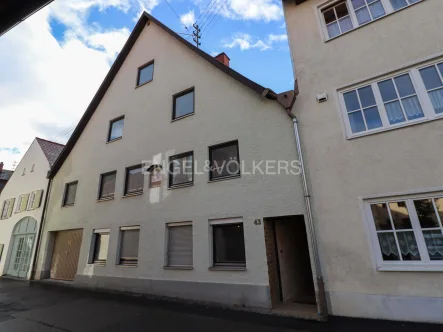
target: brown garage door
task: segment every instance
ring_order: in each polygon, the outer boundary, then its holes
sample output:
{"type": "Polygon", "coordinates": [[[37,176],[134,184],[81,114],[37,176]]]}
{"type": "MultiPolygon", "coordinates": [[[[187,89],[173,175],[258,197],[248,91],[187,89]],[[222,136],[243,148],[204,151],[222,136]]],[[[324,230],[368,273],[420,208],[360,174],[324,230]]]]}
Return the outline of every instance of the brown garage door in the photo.
{"type": "Polygon", "coordinates": [[[82,230],[71,230],[67,231],[61,231],[56,233],[56,235],[51,265],[50,278],[54,279],[69,280],[73,280],[76,273],[78,264],[80,249],[82,238],[82,230]]]}

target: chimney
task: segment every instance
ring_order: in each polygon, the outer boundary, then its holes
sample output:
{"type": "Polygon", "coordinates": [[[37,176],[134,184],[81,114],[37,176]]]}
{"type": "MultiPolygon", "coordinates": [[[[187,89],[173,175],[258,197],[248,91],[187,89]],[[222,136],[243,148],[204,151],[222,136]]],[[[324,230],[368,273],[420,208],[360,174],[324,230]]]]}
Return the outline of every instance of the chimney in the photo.
{"type": "Polygon", "coordinates": [[[229,67],[230,58],[223,52],[213,58],[217,59],[216,60],[225,65],[229,67]]]}
{"type": "Polygon", "coordinates": [[[4,163],[2,162],[0,162],[0,174],[3,170],[4,163]]]}

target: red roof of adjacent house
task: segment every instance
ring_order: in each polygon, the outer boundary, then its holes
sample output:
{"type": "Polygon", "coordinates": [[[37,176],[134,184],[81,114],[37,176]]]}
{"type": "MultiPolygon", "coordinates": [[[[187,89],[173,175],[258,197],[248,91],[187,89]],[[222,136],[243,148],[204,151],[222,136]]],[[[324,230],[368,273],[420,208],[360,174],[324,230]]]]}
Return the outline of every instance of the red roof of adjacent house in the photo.
{"type": "Polygon", "coordinates": [[[39,138],[35,138],[41,147],[49,163],[51,168],[53,168],[52,167],[65,146],[62,144],[54,142],[39,138]]]}

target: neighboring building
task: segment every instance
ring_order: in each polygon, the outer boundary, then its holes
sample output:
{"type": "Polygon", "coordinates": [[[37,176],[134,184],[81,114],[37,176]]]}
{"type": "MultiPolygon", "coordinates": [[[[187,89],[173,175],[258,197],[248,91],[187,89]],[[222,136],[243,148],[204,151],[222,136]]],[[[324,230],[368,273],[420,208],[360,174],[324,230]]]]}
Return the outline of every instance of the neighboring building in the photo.
{"type": "Polygon", "coordinates": [[[3,169],[4,163],[2,162],[0,162],[0,193],[1,193],[6,184],[12,175],[13,173],[13,171],[3,169]]]}
{"type": "Polygon", "coordinates": [[[300,91],[293,112],[298,117],[312,197],[314,220],[316,227],[329,311],[333,315],[416,321],[443,322],[443,198],[443,123],[440,119],[443,114],[443,43],[442,24],[443,0],[359,0],[335,1],[313,0],[284,0],[284,10],[294,69],[300,91]]]}
{"type": "Polygon", "coordinates": [[[42,216],[48,182],[47,175],[50,168],[63,148],[60,144],[36,138],[28,149],[2,193],[0,201],[0,275],[4,275],[28,279],[31,273],[31,263],[33,259],[40,220],[42,216]]]}
{"type": "MultiPolygon", "coordinates": [[[[305,225],[305,205],[300,175],[282,171],[282,175],[250,174],[254,161],[275,161],[272,171],[277,171],[277,161],[289,162],[298,160],[292,121],[284,109],[291,108],[293,91],[278,95],[244,77],[229,67],[229,59],[223,52],[215,59],[186,41],[148,14],[144,13],[85,113],[51,172],[52,183],[36,274],[37,279],[47,278],[72,280],[79,285],[161,295],[250,307],[266,308],[277,307],[282,300],[287,303],[316,303],[305,225]],[[228,168],[223,162],[244,161],[244,169],[228,168]],[[158,166],[173,160],[175,174],[168,176],[167,168],[158,166]],[[206,160],[219,163],[220,168],[203,169],[206,160]],[[143,164],[150,170],[149,177],[142,174],[143,164]],[[279,252],[280,272],[276,262],[275,252],[279,252]]],[[[316,317],[317,311],[314,305],[310,313],[316,317]]]]}

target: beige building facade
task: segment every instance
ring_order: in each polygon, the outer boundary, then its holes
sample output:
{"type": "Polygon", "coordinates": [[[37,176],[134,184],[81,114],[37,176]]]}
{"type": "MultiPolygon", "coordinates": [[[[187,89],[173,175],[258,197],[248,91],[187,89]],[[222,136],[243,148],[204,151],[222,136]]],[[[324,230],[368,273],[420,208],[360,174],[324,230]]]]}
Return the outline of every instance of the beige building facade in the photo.
{"type": "Polygon", "coordinates": [[[270,309],[280,301],[299,301],[312,304],[316,315],[316,299],[305,225],[306,213],[293,124],[281,100],[293,96],[293,91],[280,95],[247,79],[229,67],[229,59],[224,53],[217,57],[219,61],[191,45],[145,12],[50,174],[52,181],[37,267],[36,278],[66,279],[87,287],[113,289],[265,309],[270,309]],[[282,260],[290,261],[285,271],[281,270],[285,284],[297,270],[289,257],[299,257],[300,269],[311,274],[299,276],[302,280],[297,293],[293,285],[270,289],[270,283],[277,281],[275,242],[279,241],[272,227],[278,218],[280,233],[285,222],[301,231],[304,248],[298,251],[287,244],[282,260]],[[240,170],[222,165],[223,161],[228,162],[241,161],[240,170]],[[168,174],[170,167],[179,172],[177,176],[168,174]],[[299,290],[306,285],[310,287],[308,293],[299,290]]]}
{"type": "Polygon", "coordinates": [[[443,36],[441,32],[443,2],[438,0],[402,0],[360,1],[288,0],[283,2],[292,59],[299,91],[293,112],[298,118],[312,198],[314,219],[329,311],[333,315],[413,321],[442,322],[443,292],[443,183],[440,175],[443,169],[442,149],[443,81],[443,36]]]}

